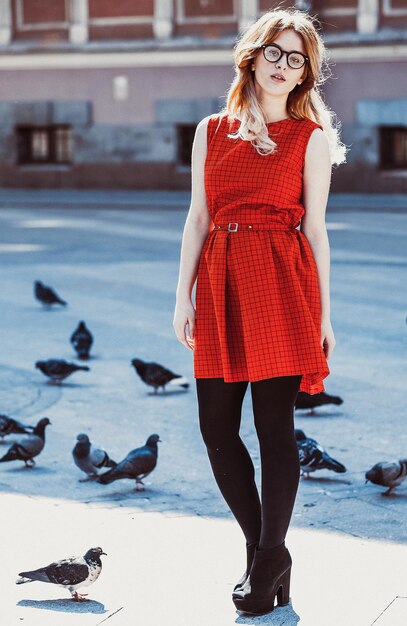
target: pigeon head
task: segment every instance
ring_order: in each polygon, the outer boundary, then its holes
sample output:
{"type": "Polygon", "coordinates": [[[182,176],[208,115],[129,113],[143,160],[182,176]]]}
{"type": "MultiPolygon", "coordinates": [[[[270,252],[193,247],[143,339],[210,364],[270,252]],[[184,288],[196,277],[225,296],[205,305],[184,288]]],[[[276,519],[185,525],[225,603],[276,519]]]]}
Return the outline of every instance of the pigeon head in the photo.
{"type": "Polygon", "coordinates": [[[77,441],[81,443],[89,443],[89,439],[88,435],[84,434],[85,433],[81,433],[77,435],[77,441]]]}
{"type": "Polygon", "coordinates": [[[137,371],[140,375],[141,374],[145,371],[145,364],[142,360],[138,359],[132,359],[131,364],[137,371]]]}
{"type": "Polygon", "coordinates": [[[37,361],[35,364],[35,366],[36,368],[41,369],[43,366],[44,368],[45,362],[43,361],[37,361]]]}
{"type": "Polygon", "coordinates": [[[46,417],[45,417],[41,419],[40,419],[35,428],[33,432],[33,434],[38,436],[44,440],[45,440],[45,432],[46,426],[51,424],[50,420],[46,417]]]}
{"type": "Polygon", "coordinates": [[[47,417],[43,417],[45,418],[40,419],[38,423],[37,424],[37,428],[40,427],[44,427],[44,429],[47,425],[51,425],[51,421],[47,417]]]}
{"type": "Polygon", "coordinates": [[[106,555],[106,553],[99,547],[95,547],[97,548],[92,548],[87,551],[84,557],[85,561],[90,562],[99,562],[100,560],[100,556],[102,555],[106,555]]]}
{"type": "Polygon", "coordinates": [[[299,429],[295,429],[295,435],[296,441],[303,441],[307,438],[304,432],[305,431],[303,431],[299,429]]]}
{"type": "Polygon", "coordinates": [[[157,442],[162,442],[162,440],[160,439],[158,434],[153,434],[149,436],[146,443],[147,446],[153,447],[157,445],[157,442]]]}
{"type": "Polygon", "coordinates": [[[86,326],[85,322],[83,320],[79,322],[78,326],[78,330],[84,330],[86,326]]]}
{"type": "Polygon", "coordinates": [[[35,281],[34,282],[34,286],[37,287],[43,286],[43,283],[41,281],[37,280],[35,281]]]}

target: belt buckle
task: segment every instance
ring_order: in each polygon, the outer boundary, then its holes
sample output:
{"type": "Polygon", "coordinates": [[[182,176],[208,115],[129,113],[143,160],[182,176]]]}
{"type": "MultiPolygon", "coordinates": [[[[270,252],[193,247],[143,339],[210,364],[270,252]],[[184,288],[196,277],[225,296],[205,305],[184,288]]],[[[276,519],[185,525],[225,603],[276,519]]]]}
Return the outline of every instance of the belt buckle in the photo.
{"type": "Polygon", "coordinates": [[[238,223],[234,222],[232,222],[228,224],[228,231],[231,232],[236,232],[238,229],[238,223]],[[235,226],[235,228],[232,228],[232,226],[235,226]]]}

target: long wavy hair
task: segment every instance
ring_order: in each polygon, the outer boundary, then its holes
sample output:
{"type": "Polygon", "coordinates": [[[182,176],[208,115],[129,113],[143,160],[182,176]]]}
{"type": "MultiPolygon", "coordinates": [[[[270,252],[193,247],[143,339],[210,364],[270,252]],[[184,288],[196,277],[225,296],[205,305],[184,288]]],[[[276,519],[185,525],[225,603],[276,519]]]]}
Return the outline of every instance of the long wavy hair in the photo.
{"type": "Polygon", "coordinates": [[[287,106],[288,115],[297,120],[309,119],[322,125],[328,140],[332,165],[338,165],[346,161],[347,148],[340,140],[340,125],[335,113],[328,108],[320,95],[319,88],[331,75],[327,60],[326,49],[319,33],[319,25],[316,18],[294,8],[272,10],[262,15],[255,23],[248,27],[234,48],[235,77],[226,94],[226,104],[221,113],[240,121],[239,129],[235,133],[228,135],[232,140],[238,138],[250,141],[259,154],[266,155],[276,152],[277,144],[269,137],[265,115],[255,91],[254,77],[251,67],[253,60],[260,53],[260,46],[274,41],[280,33],[291,28],[301,36],[309,61],[305,67],[305,76],[301,84],[296,86],[288,95],[287,106]]]}

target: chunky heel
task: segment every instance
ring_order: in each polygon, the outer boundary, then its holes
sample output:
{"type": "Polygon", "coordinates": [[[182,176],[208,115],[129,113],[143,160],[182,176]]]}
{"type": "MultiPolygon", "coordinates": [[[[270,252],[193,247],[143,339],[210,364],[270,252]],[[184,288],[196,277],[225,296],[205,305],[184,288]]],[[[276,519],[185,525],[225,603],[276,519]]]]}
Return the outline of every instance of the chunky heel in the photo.
{"type": "Polygon", "coordinates": [[[290,582],[291,566],[280,579],[278,584],[277,595],[277,602],[278,606],[283,606],[289,604],[290,590],[290,582]]]}
{"type": "Polygon", "coordinates": [[[237,609],[246,613],[258,615],[273,611],[277,596],[277,606],[283,606],[289,603],[290,583],[290,576],[292,561],[284,542],[273,548],[261,550],[257,548],[250,573],[243,587],[232,594],[233,601],[237,609]]]}

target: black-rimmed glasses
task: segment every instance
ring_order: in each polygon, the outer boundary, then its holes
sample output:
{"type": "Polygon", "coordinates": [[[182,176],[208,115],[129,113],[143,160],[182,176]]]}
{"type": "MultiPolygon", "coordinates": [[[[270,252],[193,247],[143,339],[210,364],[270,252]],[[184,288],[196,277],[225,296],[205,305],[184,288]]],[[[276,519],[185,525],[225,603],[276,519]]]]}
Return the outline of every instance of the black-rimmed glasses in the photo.
{"type": "Polygon", "coordinates": [[[289,66],[293,69],[299,69],[304,66],[305,63],[309,61],[309,57],[306,56],[299,52],[293,51],[286,51],[276,44],[267,44],[260,46],[263,50],[263,54],[265,59],[270,62],[278,62],[282,58],[283,54],[287,54],[287,62],[289,66]]]}

